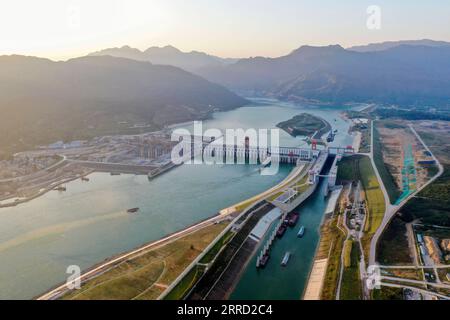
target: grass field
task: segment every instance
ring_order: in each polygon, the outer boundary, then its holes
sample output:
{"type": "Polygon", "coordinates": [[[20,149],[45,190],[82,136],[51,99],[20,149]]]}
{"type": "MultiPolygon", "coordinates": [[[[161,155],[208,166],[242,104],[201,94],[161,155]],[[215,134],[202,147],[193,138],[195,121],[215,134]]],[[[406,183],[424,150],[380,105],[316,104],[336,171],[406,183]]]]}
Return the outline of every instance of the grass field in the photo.
{"type": "Polygon", "coordinates": [[[385,204],[385,200],[378,181],[375,174],[374,170],[368,157],[362,157],[359,162],[359,172],[369,210],[369,216],[366,222],[365,229],[369,234],[373,234],[377,230],[381,223],[383,219],[386,208],[385,204]]]}
{"type": "Polygon", "coordinates": [[[164,298],[164,300],[182,300],[187,294],[192,287],[199,279],[203,274],[205,269],[201,266],[197,266],[191,269],[186,275],[164,298]]]}
{"type": "Polygon", "coordinates": [[[200,263],[206,264],[211,262],[223,246],[227,244],[235,233],[231,231],[228,231],[204,256],[200,261],[200,263]]]}
{"type": "Polygon", "coordinates": [[[213,240],[222,230],[226,227],[227,223],[224,222],[206,227],[172,242],[155,248],[140,254],[121,263],[109,270],[83,283],[81,289],[72,291],[63,296],[63,299],[98,300],[121,299],[119,300],[142,299],[156,299],[176,278],[213,240]]]}
{"type": "Polygon", "coordinates": [[[338,166],[338,182],[347,181],[355,181],[360,180],[362,184],[369,211],[369,216],[366,222],[365,231],[371,234],[375,232],[381,223],[385,212],[385,204],[384,197],[369,158],[365,156],[356,155],[342,159],[338,166]]]}
{"type": "Polygon", "coordinates": [[[396,288],[383,286],[378,290],[373,290],[372,293],[372,298],[375,300],[403,300],[403,289],[401,288],[396,288]]]}
{"type": "Polygon", "coordinates": [[[397,216],[392,219],[389,225],[383,233],[378,244],[377,251],[377,259],[380,263],[385,264],[404,264],[408,265],[413,263],[412,259],[409,254],[408,240],[406,235],[407,229],[406,231],[405,223],[397,216]]]}
{"type": "Polygon", "coordinates": [[[354,155],[354,156],[343,158],[338,165],[338,173],[337,178],[338,183],[341,183],[345,181],[361,181],[368,209],[368,215],[364,229],[365,234],[362,240],[364,254],[367,260],[371,238],[380,225],[383,219],[385,211],[385,204],[384,197],[377,179],[369,157],[360,155],[354,155]]]}
{"type": "Polygon", "coordinates": [[[362,297],[362,286],[359,274],[359,258],[360,254],[358,245],[351,245],[351,262],[349,267],[345,267],[342,279],[340,298],[343,300],[360,300],[362,297]]]}
{"type": "Polygon", "coordinates": [[[329,237],[333,237],[330,249],[330,256],[328,257],[328,261],[327,270],[325,275],[324,282],[321,299],[324,300],[335,300],[340,268],[340,261],[341,252],[343,244],[345,237],[343,233],[337,229],[335,224],[333,228],[334,234],[329,237]]]}
{"type": "Polygon", "coordinates": [[[341,202],[338,202],[335,212],[332,216],[326,216],[321,228],[319,246],[316,255],[316,259],[323,259],[328,258],[327,269],[324,278],[324,282],[321,297],[322,300],[334,300],[336,296],[337,284],[339,276],[342,249],[345,236],[344,232],[339,229],[337,224],[342,220],[342,216],[343,206],[341,202]]]}
{"type": "Polygon", "coordinates": [[[425,224],[447,226],[445,227],[450,227],[450,165],[444,165],[444,172],[442,176],[419,193],[417,197],[408,201],[401,211],[403,220],[409,222],[418,219],[425,224]]]}
{"type": "Polygon", "coordinates": [[[351,265],[351,256],[353,241],[348,239],[344,241],[344,266],[345,268],[349,268],[351,265]]]}

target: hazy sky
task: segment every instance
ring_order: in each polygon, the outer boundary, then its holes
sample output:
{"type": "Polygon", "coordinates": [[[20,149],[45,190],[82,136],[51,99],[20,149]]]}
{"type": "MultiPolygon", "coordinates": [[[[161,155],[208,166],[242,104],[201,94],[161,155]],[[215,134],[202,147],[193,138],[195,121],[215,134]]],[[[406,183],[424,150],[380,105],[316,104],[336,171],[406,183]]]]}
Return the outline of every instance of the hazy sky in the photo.
{"type": "Polygon", "coordinates": [[[0,0],[0,54],[19,54],[34,55],[56,59],[67,59],[108,47],[128,45],[142,49],[152,46],[173,45],[184,51],[196,50],[226,57],[271,56],[283,55],[304,44],[318,45],[339,44],[345,47],[353,45],[390,40],[429,38],[450,41],[450,0],[317,0],[313,1],[297,0],[102,0],[0,0]],[[381,30],[368,30],[366,23],[368,16],[366,11],[369,5],[378,5],[381,10],[381,30]]]}

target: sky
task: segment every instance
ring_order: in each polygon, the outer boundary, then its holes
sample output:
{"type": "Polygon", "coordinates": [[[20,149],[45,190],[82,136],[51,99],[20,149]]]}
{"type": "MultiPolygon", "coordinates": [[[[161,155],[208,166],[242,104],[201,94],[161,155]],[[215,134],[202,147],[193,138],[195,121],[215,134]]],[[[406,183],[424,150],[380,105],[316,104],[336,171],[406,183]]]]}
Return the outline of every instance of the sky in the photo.
{"type": "Polygon", "coordinates": [[[172,45],[184,51],[197,50],[224,57],[277,56],[284,55],[303,45],[320,45],[339,44],[345,47],[363,44],[393,40],[429,39],[450,41],[450,0],[317,0],[313,1],[301,0],[38,0],[0,0],[0,54],[24,54],[50,58],[54,60],[64,60],[106,48],[127,45],[144,50],[151,46],[172,45]],[[368,7],[376,5],[376,12],[368,7]]]}

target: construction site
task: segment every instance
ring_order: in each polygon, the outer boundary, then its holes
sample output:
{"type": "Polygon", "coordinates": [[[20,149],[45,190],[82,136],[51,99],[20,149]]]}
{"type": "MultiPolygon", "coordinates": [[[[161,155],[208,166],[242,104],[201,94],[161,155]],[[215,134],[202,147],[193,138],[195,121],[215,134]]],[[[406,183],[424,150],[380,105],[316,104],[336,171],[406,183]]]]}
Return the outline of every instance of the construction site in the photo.
{"type": "Polygon", "coordinates": [[[76,141],[65,143],[61,141],[45,146],[39,146],[34,150],[17,153],[10,159],[0,161],[0,207],[17,205],[35,198],[51,190],[64,191],[67,182],[77,179],[89,180],[86,176],[93,172],[109,172],[114,175],[123,173],[148,175],[150,179],[172,168],[173,166],[170,155],[175,142],[170,141],[170,135],[160,132],[139,135],[109,136],[95,138],[89,141],[76,141]]]}
{"type": "Polygon", "coordinates": [[[377,165],[390,197],[391,203],[395,204],[400,202],[407,197],[421,186],[428,180],[430,175],[429,170],[436,164],[431,155],[423,146],[410,129],[407,123],[403,121],[376,121],[376,127],[377,143],[375,147],[374,154],[377,165]]]}

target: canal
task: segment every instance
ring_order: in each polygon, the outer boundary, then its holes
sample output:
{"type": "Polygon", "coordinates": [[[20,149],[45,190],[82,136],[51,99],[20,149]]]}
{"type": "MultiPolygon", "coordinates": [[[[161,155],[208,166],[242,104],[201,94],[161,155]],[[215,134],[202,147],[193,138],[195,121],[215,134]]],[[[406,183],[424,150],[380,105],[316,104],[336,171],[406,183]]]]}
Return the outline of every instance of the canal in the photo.
{"type": "MultiPolygon", "coordinates": [[[[41,294],[67,278],[66,270],[69,265],[77,265],[85,269],[108,258],[162,237],[214,215],[222,209],[268,189],[286,177],[291,168],[283,165],[275,176],[261,176],[256,166],[246,165],[183,165],[149,182],[145,176],[126,175],[114,176],[103,173],[91,174],[89,182],[74,181],[67,184],[67,192],[52,191],[38,198],[15,207],[0,209],[0,299],[29,299],[41,294]],[[133,207],[141,207],[138,214],[127,214],[126,210],[133,207]]],[[[334,144],[339,145],[351,144],[352,138],[347,134],[348,124],[338,116],[344,107],[302,107],[274,100],[260,99],[250,106],[226,112],[215,113],[211,120],[205,121],[205,128],[217,128],[223,130],[230,128],[274,128],[278,122],[286,120],[301,112],[309,112],[324,118],[340,131],[334,144]]],[[[317,230],[323,210],[323,197],[315,201],[315,196],[302,207],[300,223],[306,225],[307,231],[304,238],[297,242],[300,251],[304,252],[304,264],[301,275],[297,273],[299,279],[305,278],[317,243],[317,230]]],[[[281,145],[296,146],[305,144],[302,140],[281,132],[281,145]]],[[[281,297],[298,298],[300,287],[293,289],[286,287],[284,293],[276,293],[281,297]]],[[[248,298],[271,298],[270,291],[264,297],[258,292],[242,292],[248,298]]],[[[239,285],[233,297],[239,297],[241,290],[239,285]]],[[[296,252],[293,257],[293,261],[301,256],[296,252]]],[[[279,257],[273,256],[274,266],[279,257]]],[[[245,274],[242,285],[248,280],[245,274]]],[[[284,239],[289,239],[289,232],[284,239]]],[[[248,281],[253,282],[251,275],[248,281]]]]}

